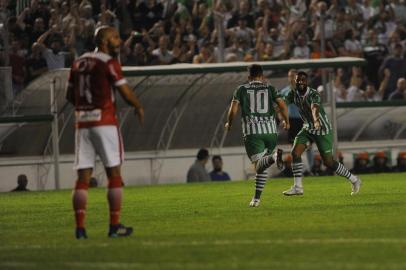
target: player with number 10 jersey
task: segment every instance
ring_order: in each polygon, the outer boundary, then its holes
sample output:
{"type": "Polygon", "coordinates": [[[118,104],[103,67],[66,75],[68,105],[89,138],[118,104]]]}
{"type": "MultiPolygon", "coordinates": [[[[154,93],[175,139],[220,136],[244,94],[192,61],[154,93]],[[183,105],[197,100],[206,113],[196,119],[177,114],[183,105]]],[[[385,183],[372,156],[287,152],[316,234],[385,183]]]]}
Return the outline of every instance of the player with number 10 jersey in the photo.
{"type": "Polygon", "coordinates": [[[273,154],[277,141],[277,127],[275,119],[276,113],[273,104],[276,103],[279,108],[284,119],[283,123],[285,129],[289,129],[289,122],[287,108],[286,104],[278,94],[274,87],[264,82],[262,66],[254,64],[248,67],[249,75],[249,82],[238,87],[233,96],[228,115],[228,120],[225,125],[226,129],[230,129],[234,118],[240,105],[241,111],[242,132],[246,151],[251,161],[255,166],[256,174],[255,194],[249,205],[255,207],[259,206],[260,197],[267,178],[267,170],[273,163],[277,162],[279,168],[282,166],[282,151],[279,149],[273,154]]]}

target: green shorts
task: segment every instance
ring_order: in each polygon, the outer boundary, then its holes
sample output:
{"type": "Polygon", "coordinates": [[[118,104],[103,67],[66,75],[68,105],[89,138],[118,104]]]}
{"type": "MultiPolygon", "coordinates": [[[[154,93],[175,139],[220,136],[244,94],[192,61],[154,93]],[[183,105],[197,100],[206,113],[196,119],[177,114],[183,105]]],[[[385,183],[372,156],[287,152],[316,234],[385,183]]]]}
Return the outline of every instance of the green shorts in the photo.
{"type": "Polygon", "coordinates": [[[309,141],[312,142],[316,143],[318,149],[321,155],[332,154],[333,154],[333,133],[330,131],[328,134],[324,135],[315,135],[310,133],[306,130],[305,129],[301,129],[301,130],[297,135],[295,138],[294,142],[294,146],[298,144],[304,144],[306,145],[309,141]]]}
{"type": "Polygon", "coordinates": [[[274,134],[266,134],[248,135],[244,137],[244,143],[246,151],[247,154],[251,161],[251,162],[255,162],[257,161],[265,155],[268,154],[272,153],[276,146],[277,140],[277,135],[276,133],[274,134]]]}

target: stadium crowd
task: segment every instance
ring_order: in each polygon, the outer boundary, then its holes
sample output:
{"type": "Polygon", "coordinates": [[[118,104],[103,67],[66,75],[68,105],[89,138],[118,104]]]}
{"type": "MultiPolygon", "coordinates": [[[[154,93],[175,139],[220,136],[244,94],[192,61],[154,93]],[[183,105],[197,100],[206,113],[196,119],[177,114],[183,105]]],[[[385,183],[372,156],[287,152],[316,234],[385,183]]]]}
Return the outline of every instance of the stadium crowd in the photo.
{"type": "MultiPolygon", "coordinates": [[[[365,57],[369,64],[365,68],[337,69],[334,84],[338,102],[347,101],[370,101],[406,99],[406,61],[405,57],[406,39],[406,0],[400,0],[242,0],[39,0],[32,0],[28,6],[17,14],[15,6],[16,1],[0,0],[0,20],[7,21],[14,89],[17,93],[29,81],[49,70],[69,66],[72,60],[93,47],[92,39],[95,28],[101,25],[110,25],[119,29],[123,43],[120,57],[122,65],[131,66],[157,65],[179,63],[207,63],[241,61],[262,61],[292,59],[312,59],[321,57],[320,41],[322,20],[326,42],[325,57],[346,56],[365,57]],[[225,37],[224,50],[220,49],[223,42],[219,42],[219,31],[225,37]]],[[[321,83],[320,70],[312,70],[311,86],[317,88],[321,83]]],[[[4,62],[4,53],[0,60],[4,62]]]]}

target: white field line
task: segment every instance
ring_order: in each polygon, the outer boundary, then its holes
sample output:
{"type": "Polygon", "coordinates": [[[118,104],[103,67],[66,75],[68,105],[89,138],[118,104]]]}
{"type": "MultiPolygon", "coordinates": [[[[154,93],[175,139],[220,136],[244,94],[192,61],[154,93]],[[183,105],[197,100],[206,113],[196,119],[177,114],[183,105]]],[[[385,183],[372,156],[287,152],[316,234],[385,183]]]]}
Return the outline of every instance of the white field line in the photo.
{"type": "MultiPolygon", "coordinates": [[[[180,246],[221,246],[244,245],[287,245],[292,244],[315,245],[340,244],[406,244],[406,239],[402,238],[335,238],[313,239],[300,238],[296,239],[268,239],[246,240],[211,240],[203,241],[137,241],[133,242],[134,245],[149,246],[175,247],[180,246]]],[[[5,250],[50,249],[64,248],[58,245],[12,245],[6,246],[0,246],[0,250],[5,250]]],[[[92,244],[91,239],[85,241],[81,240],[80,243],[85,245],[80,245],[74,246],[75,249],[82,248],[88,249],[90,247],[100,247],[100,248],[112,246],[110,243],[106,243],[92,244]]]]}

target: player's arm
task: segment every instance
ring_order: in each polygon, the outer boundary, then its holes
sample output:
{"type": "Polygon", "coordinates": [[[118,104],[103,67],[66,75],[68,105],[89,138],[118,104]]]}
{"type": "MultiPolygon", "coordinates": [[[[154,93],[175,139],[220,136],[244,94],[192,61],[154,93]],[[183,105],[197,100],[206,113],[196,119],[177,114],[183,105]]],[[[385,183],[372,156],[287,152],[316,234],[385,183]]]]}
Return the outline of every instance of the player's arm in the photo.
{"type": "Polygon", "coordinates": [[[225,128],[228,132],[231,128],[233,123],[233,121],[238,111],[239,104],[240,102],[241,92],[243,88],[242,87],[238,87],[234,92],[227,116],[227,121],[225,124],[225,128]]]}
{"type": "Polygon", "coordinates": [[[319,104],[313,103],[311,105],[311,110],[313,119],[313,123],[316,129],[320,129],[321,125],[320,123],[320,119],[319,108],[320,108],[319,104]]]}
{"type": "Polygon", "coordinates": [[[133,92],[130,88],[126,80],[123,76],[120,64],[115,58],[108,63],[108,74],[114,83],[114,85],[118,90],[121,95],[127,103],[135,108],[135,113],[141,125],[145,124],[144,123],[144,110],[142,105],[137,96],[133,92]]]}
{"type": "Polygon", "coordinates": [[[141,125],[145,124],[144,123],[144,109],[141,103],[138,98],[131,90],[127,83],[116,86],[121,95],[127,103],[135,108],[135,114],[136,114],[141,125]]]}
{"type": "Polygon", "coordinates": [[[233,122],[234,119],[238,111],[239,106],[239,102],[236,100],[232,100],[231,104],[230,105],[227,117],[227,122],[225,124],[225,128],[226,130],[230,130],[232,126],[233,122]]]}
{"type": "Polygon", "coordinates": [[[282,119],[283,127],[286,130],[288,130],[290,127],[288,111],[288,108],[285,102],[282,98],[278,97],[276,100],[276,103],[279,109],[279,111],[278,113],[282,119]]]}

